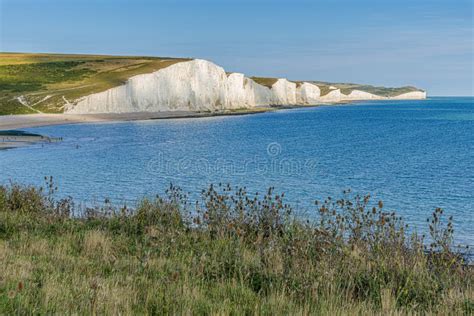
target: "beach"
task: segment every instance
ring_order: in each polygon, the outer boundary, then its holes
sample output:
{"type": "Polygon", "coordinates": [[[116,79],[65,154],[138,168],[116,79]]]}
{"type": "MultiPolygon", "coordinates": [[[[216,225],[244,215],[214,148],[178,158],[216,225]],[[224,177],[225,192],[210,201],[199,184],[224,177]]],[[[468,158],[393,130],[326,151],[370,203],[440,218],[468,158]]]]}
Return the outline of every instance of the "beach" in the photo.
{"type": "Polygon", "coordinates": [[[242,115],[258,113],[270,111],[276,109],[269,107],[257,107],[259,108],[231,111],[209,112],[179,111],[153,112],[117,113],[93,114],[83,114],[79,115],[67,114],[34,114],[10,115],[0,116],[0,131],[14,130],[28,128],[45,126],[84,123],[92,123],[118,121],[151,120],[156,119],[187,118],[193,118],[230,115],[242,115]]]}
{"type": "Polygon", "coordinates": [[[266,112],[274,109],[267,107],[262,107],[249,110],[214,112],[173,111],[161,112],[112,113],[108,114],[85,114],[81,115],[63,114],[35,114],[13,115],[0,116],[0,149],[8,149],[26,146],[33,143],[44,142],[59,141],[46,136],[24,133],[18,130],[28,128],[57,125],[77,124],[84,123],[93,123],[123,121],[153,120],[162,119],[193,118],[232,115],[245,115],[266,112]]]}

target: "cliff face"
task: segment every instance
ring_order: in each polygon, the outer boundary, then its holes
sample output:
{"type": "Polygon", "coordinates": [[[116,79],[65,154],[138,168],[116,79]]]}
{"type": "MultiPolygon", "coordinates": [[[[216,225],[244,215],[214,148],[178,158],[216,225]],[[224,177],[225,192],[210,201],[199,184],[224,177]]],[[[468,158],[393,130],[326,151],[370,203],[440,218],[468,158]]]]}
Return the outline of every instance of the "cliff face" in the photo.
{"type": "Polygon", "coordinates": [[[274,105],[292,105],[296,104],[296,84],[285,79],[278,79],[276,83],[273,84],[271,89],[274,95],[274,105]]]}
{"type": "MultiPolygon", "coordinates": [[[[223,68],[204,60],[198,59],[177,63],[153,73],[139,75],[132,77],[123,85],[108,90],[83,97],[65,106],[65,112],[73,114],[102,113],[150,112],[171,111],[210,111],[245,108],[252,108],[257,106],[280,105],[311,105],[327,102],[338,102],[344,100],[366,100],[383,98],[363,91],[352,91],[348,96],[341,94],[339,89],[333,90],[324,96],[320,97],[320,90],[316,85],[306,82],[298,85],[285,79],[278,79],[271,88],[261,85],[239,73],[226,74],[223,68]]],[[[421,99],[426,97],[426,93],[421,91],[407,93],[393,98],[395,99],[421,99]]]]}
{"type": "Polygon", "coordinates": [[[340,89],[335,88],[328,93],[320,97],[321,102],[330,102],[328,103],[334,102],[338,102],[342,101],[342,95],[340,89]]]}
{"type": "Polygon", "coordinates": [[[321,102],[320,97],[321,92],[318,86],[305,82],[296,87],[296,102],[297,104],[308,105],[315,105],[320,103],[321,102]]]}
{"type": "Polygon", "coordinates": [[[380,96],[370,93],[363,91],[357,90],[353,90],[347,95],[341,94],[341,100],[349,100],[347,101],[354,100],[378,100],[387,99],[384,97],[380,96]]]}
{"type": "Polygon", "coordinates": [[[426,99],[426,92],[424,91],[412,91],[414,92],[410,92],[398,95],[399,96],[390,97],[389,99],[399,100],[410,99],[426,99]]]}
{"type": "Polygon", "coordinates": [[[239,77],[234,75],[230,81],[222,68],[202,60],[194,60],[192,61],[178,63],[153,73],[138,75],[130,78],[125,85],[117,87],[79,99],[76,105],[67,109],[66,113],[112,113],[185,110],[198,111],[223,109],[227,106],[232,107],[235,103],[242,102],[238,97],[226,104],[226,87],[230,84],[229,90],[233,91],[236,97],[243,93],[243,86],[239,85],[239,77]]]}

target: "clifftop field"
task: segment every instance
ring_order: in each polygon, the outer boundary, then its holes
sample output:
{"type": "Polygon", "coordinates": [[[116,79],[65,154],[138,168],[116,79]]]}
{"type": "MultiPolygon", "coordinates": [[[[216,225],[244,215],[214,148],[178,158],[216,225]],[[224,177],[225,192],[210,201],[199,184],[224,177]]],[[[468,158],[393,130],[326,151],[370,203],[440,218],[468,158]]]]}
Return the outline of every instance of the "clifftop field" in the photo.
{"type": "MultiPolygon", "coordinates": [[[[124,84],[132,76],[151,73],[180,62],[188,61],[192,59],[162,57],[83,55],[12,53],[0,53],[0,115],[15,114],[53,113],[62,113],[66,105],[74,102],[82,97],[107,90],[124,84]]],[[[420,90],[414,87],[388,88],[354,84],[335,84],[318,81],[311,81],[311,83],[320,87],[322,97],[335,88],[340,89],[342,93],[347,94],[356,89],[386,97],[391,97],[420,90]]],[[[270,87],[279,79],[273,78],[252,77],[251,79],[265,87],[270,87]]],[[[302,82],[294,81],[298,84],[302,82]]]]}
{"type": "Polygon", "coordinates": [[[11,114],[31,114],[39,111],[47,113],[57,113],[63,111],[64,99],[73,100],[83,96],[107,90],[107,89],[124,84],[127,79],[135,75],[146,73],[150,73],[187,59],[150,57],[133,57],[89,55],[37,54],[9,53],[0,53],[0,115],[11,114]],[[17,99],[22,95],[29,106],[24,105],[17,99]]]}

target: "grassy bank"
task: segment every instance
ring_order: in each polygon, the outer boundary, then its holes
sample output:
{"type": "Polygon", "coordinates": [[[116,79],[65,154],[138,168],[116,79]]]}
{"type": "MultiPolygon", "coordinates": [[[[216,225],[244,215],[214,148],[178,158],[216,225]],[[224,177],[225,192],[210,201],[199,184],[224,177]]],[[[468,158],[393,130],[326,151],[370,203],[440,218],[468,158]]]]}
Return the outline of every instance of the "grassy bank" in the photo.
{"type": "Polygon", "coordinates": [[[424,246],[423,236],[409,236],[402,220],[392,213],[386,213],[381,201],[372,208],[369,198],[349,194],[337,201],[329,199],[315,205],[321,221],[311,223],[293,220],[291,208],[283,203],[283,197],[270,190],[264,194],[255,196],[247,194],[245,190],[226,186],[212,187],[202,192],[202,198],[197,204],[189,203],[180,190],[172,187],[164,198],[143,201],[134,209],[112,207],[108,201],[96,208],[80,208],[70,199],[54,199],[55,186],[50,183],[45,189],[12,185],[0,187],[0,314],[47,313],[117,313],[134,314],[139,313],[254,314],[329,314],[430,312],[444,314],[473,312],[473,269],[452,248],[452,226],[450,220],[444,221],[442,211],[437,209],[429,221],[432,243],[424,246]]]}

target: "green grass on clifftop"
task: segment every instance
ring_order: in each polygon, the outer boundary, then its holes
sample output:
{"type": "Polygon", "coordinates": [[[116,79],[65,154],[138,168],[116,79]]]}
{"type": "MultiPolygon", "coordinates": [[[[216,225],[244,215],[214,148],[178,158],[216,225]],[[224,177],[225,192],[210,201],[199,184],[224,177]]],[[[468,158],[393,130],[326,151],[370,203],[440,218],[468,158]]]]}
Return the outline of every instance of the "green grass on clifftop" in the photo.
{"type": "Polygon", "coordinates": [[[0,115],[9,114],[20,114],[42,112],[62,112],[65,100],[72,101],[82,96],[103,91],[122,84],[129,78],[135,75],[146,73],[150,73],[188,59],[160,57],[135,57],[88,55],[38,54],[16,53],[0,53],[0,115]],[[26,105],[22,104],[17,98],[22,96],[26,105]]]}
{"type": "Polygon", "coordinates": [[[265,86],[269,88],[272,88],[273,84],[274,84],[277,82],[278,78],[260,77],[251,77],[252,80],[261,85],[265,86]]]}

